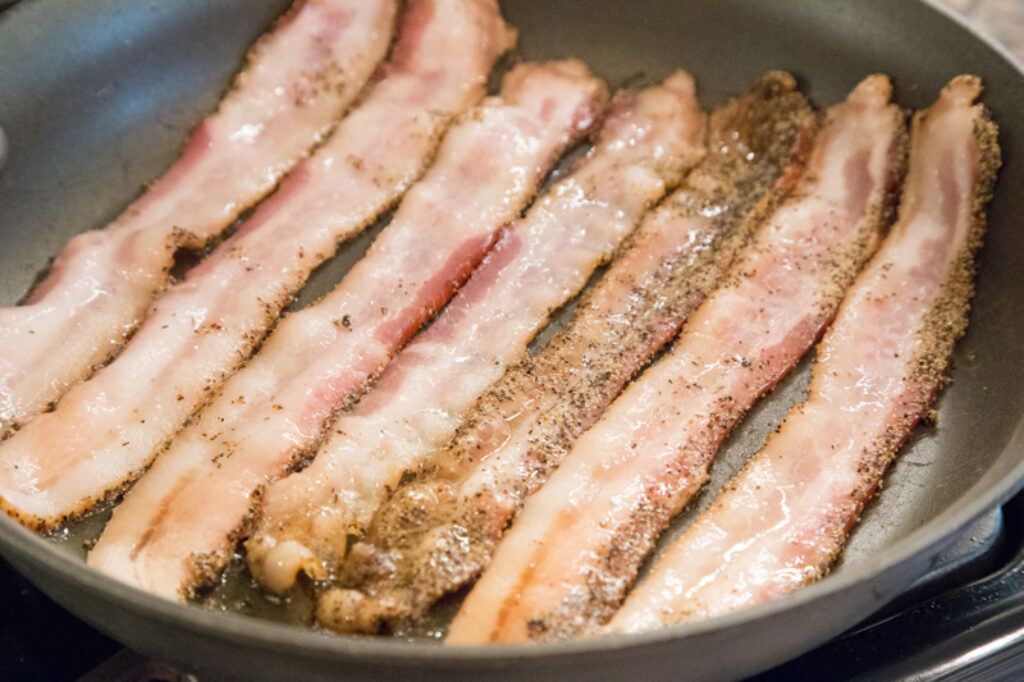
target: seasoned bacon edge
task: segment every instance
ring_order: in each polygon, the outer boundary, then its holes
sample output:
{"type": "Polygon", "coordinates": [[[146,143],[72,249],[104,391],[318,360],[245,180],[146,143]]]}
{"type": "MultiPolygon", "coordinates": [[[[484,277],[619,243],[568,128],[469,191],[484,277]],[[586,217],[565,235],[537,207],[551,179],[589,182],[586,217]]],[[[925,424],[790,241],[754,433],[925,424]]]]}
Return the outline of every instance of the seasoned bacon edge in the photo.
{"type": "Polygon", "coordinates": [[[375,556],[395,567],[393,574],[358,576],[356,581],[372,598],[362,601],[355,592],[331,592],[321,600],[320,620],[339,629],[356,626],[372,629],[381,616],[396,620],[422,611],[436,598],[470,579],[483,568],[507,522],[526,495],[539,485],[578,435],[616,395],[633,373],[677,331],[683,319],[713,285],[724,264],[772,203],[792,186],[813,132],[814,117],[787,74],[769,73],[752,93],[733,102],[711,116],[710,156],[688,177],[684,186],[643,223],[625,250],[581,306],[573,323],[536,357],[510,370],[478,403],[454,443],[431,462],[413,484],[405,486],[377,518],[366,541],[357,545],[349,569],[364,570],[375,556]],[[354,612],[365,614],[345,621],[343,614],[354,612]]]}
{"type": "Polygon", "coordinates": [[[926,415],[947,378],[953,345],[966,329],[969,300],[973,293],[974,256],[983,236],[986,206],[999,164],[996,128],[980,105],[973,104],[982,87],[978,79],[964,75],[950,82],[935,105],[914,117],[910,163],[898,224],[854,286],[820,347],[807,401],[795,407],[759,453],[728,484],[709,509],[670,547],[605,630],[613,632],[637,631],[727,612],[777,597],[824,576],[863,508],[878,487],[886,468],[917,423],[926,415]]]}
{"type": "Polygon", "coordinates": [[[264,203],[244,226],[160,299],[134,338],[111,364],[69,392],[54,412],[42,415],[0,445],[0,497],[28,525],[53,526],[65,515],[83,511],[108,491],[117,488],[141,470],[230,373],[250,354],[312,270],[332,254],[336,243],[363,228],[398,199],[424,169],[451,117],[480,101],[492,63],[509,45],[509,34],[492,0],[475,0],[471,3],[413,0],[405,15],[393,62],[362,104],[341,123],[328,143],[296,168],[272,199],[264,203]],[[459,41],[458,57],[444,55],[445,46],[459,41]]]}
{"type": "MultiPolygon", "coordinates": [[[[220,394],[175,440],[119,506],[89,558],[89,564],[141,588],[173,598],[186,596],[196,586],[212,580],[229,560],[237,533],[261,486],[284,473],[314,448],[327,419],[373,377],[426,319],[445,303],[494,243],[501,228],[520,214],[561,152],[590,131],[606,104],[606,88],[580,61],[520,65],[506,76],[502,94],[471,110],[446,136],[435,162],[423,180],[410,189],[394,217],[365,256],[345,276],[341,283],[317,304],[285,318],[251,362],[226,382],[220,394]]],[[[443,31],[451,17],[438,17],[438,28],[443,31]]],[[[450,7],[464,8],[464,0],[451,0],[450,7]]],[[[466,50],[463,40],[448,46],[466,50]]]]}
{"type": "Polygon", "coordinates": [[[448,643],[560,639],[577,634],[608,621],[659,534],[706,480],[708,466],[722,441],[751,405],[772,388],[814,343],[835,312],[848,285],[876,247],[890,220],[904,166],[906,136],[903,113],[889,102],[891,87],[884,75],[865,79],[843,103],[829,110],[804,173],[793,192],[752,239],[717,288],[691,317],[673,350],[632,384],[576,443],[549,480],[526,504],[450,627],[448,643]]]}
{"type": "Polygon", "coordinates": [[[320,448],[309,468],[271,486],[263,496],[258,528],[247,544],[247,557],[253,573],[263,584],[278,592],[292,585],[299,569],[326,580],[344,559],[349,534],[361,533],[391,490],[396,489],[404,472],[416,469],[429,453],[450,439],[463,414],[507,366],[527,355],[527,344],[550,314],[581,288],[593,270],[635,226],[643,213],[704,156],[705,119],[696,100],[693,79],[681,72],[658,86],[637,93],[626,91],[618,93],[596,143],[582,162],[531,208],[526,218],[514,224],[436,322],[388,366],[373,391],[331,427],[329,440],[320,448]]]}
{"type": "Polygon", "coordinates": [[[181,158],[113,223],[101,230],[85,232],[72,239],[52,265],[49,273],[22,306],[0,309],[0,439],[44,410],[116,353],[144,317],[152,301],[170,282],[170,270],[178,247],[201,248],[251,206],[272,191],[283,176],[321,140],[351,104],[389,49],[396,6],[395,0],[301,0],[249,52],[245,66],[216,112],[200,123],[192,133],[181,158]]]}

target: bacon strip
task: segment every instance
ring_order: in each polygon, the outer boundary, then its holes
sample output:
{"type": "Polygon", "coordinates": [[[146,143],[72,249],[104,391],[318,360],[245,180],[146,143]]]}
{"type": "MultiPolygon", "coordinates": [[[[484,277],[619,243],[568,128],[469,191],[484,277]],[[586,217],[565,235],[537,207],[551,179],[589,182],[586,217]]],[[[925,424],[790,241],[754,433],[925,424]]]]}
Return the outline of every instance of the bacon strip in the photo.
{"type": "Polygon", "coordinates": [[[974,257],[984,230],[984,212],[999,164],[996,128],[980,105],[972,105],[981,90],[980,80],[962,75],[950,83],[934,106],[914,118],[909,172],[897,226],[854,286],[820,347],[807,401],[793,409],[782,426],[700,518],[670,548],[608,626],[609,631],[636,631],[727,612],[777,597],[823,576],[843,545],[862,508],[880,484],[885,469],[918,422],[926,415],[947,377],[953,345],[966,329],[969,300],[973,293],[974,257]]]}
{"type": "Polygon", "coordinates": [[[270,487],[263,497],[259,527],[246,546],[251,571],[263,583],[278,593],[291,585],[300,569],[323,580],[335,571],[344,557],[349,534],[361,532],[405,472],[417,468],[429,453],[450,439],[465,412],[507,366],[527,355],[527,344],[553,311],[584,286],[590,273],[636,225],[644,211],[704,155],[705,118],[697,104],[692,77],[680,72],[661,85],[638,93],[620,92],[594,146],[584,161],[531,208],[527,217],[513,225],[440,317],[389,366],[371,393],[331,427],[331,437],[320,449],[310,467],[270,487]]]}
{"type": "Polygon", "coordinates": [[[890,84],[884,76],[872,76],[861,83],[844,103],[831,109],[794,193],[755,236],[717,289],[693,316],[672,352],[637,380],[579,440],[544,487],[528,501],[450,628],[448,642],[461,643],[565,638],[607,621],[614,611],[658,535],[706,480],[708,467],[721,442],[750,406],[793,367],[832,317],[850,281],[876,247],[889,218],[903,168],[905,133],[902,112],[889,102],[890,84]]]}
{"type": "Polygon", "coordinates": [[[201,248],[252,205],[271,192],[283,176],[319,142],[351,104],[388,50],[396,8],[396,0],[300,0],[249,52],[246,65],[217,112],[196,126],[180,159],[109,227],[77,235],[55,260],[49,274],[21,307],[0,309],[0,439],[40,412],[116,353],[143,318],[150,303],[170,281],[169,271],[178,247],[201,248]]]}
{"type": "MultiPolygon", "coordinates": [[[[443,305],[492,245],[501,227],[517,216],[560,153],[592,127],[606,100],[605,87],[578,61],[519,66],[506,77],[503,95],[473,110],[447,137],[429,174],[408,193],[391,224],[335,290],[316,305],[285,318],[250,365],[227,381],[220,395],[178,438],[118,508],[89,558],[89,564],[149,591],[178,598],[215,577],[231,556],[235,537],[261,486],[284,473],[315,446],[325,422],[343,402],[366,384],[429,316],[443,305]]],[[[449,0],[454,8],[466,0],[449,0]]]]}
{"type": "Polygon", "coordinates": [[[113,363],[68,393],[55,412],[40,416],[0,446],[0,467],[17,472],[0,476],[0,493],[7,508],[29,525],[50,528],[65,515],[79,513],[138,473],[221,383],[253,350],[312,270],[332,254],[337,242],[356,233],[396,201],[423,170],[452,116],[480,101],[491,64],[508,47],[510,36],[492,0],[456,1],[413,0],[405,16],[395,60],[361,106],[343,121],[328,144],[297,168],[270,200],[234,235],[160,299],[138,333],[113,363]],[[456,56],[444,50],[454,44],[460,45],[456,56]]]}
{"type": "Polygon", "coordinates": [[[718,274],[770,205],[792,187],[813,131],[814,117],[787,74],[769,73],[752,93],[717,111],[711,118],[710,155],[688,178],[684,186],[645,221],[607,274],[583,302],[573,323],[537,356],[510,370],[479,402],[457,438],[413,483],[403,488],[376,519],[366,542],[357,545],[349,569],[380,559],[395,569],[382,576],[356,577],[355,583],[375,598],[349,606],[332,607],[345,593],[328,593],[322,601],[321,621],[336,628],[376,626],[376,610],[393,621],[423,611],[435,598],[469,580],[484,567],[510,517],[564,455],[573,439],[599,415],[634,372],[670,337],[717,279],[718,274]],[[473,476],[480,469],[491,479],[484,495],[473,476]],[[364,615],[342,621],[347,609],[364,615]],[[438,501],[428,508],[423,500],[438,501]]]}

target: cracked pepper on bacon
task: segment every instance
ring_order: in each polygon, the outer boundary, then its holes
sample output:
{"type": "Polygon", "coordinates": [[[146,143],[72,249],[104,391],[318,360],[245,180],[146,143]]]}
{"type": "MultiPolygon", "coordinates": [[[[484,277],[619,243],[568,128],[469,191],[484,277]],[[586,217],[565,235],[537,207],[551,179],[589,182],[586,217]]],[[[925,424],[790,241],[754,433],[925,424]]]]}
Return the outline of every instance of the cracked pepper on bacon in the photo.
{"type": "Polygon", "coordinates": [[[113,499],[114,513],[88,557],[89,565],[148,592],[186,601],[216,581],[241,545],[254,579],[271,592],[310,591],[319,625],[342,632],[394,632],[424,617],[440,597],[477,580],[449,629],[449,644],[554,639],[606,632],[631,632],[719,614],[782,595],[825,574],[897,452],[947,382],[953,346],[966,327],[975,263],[999,161],[995,126],[979,103],[980,80],[959,76],[912,123],[910,137],[886,76],[868,76],[842,103],[816,115],[787,73],[767,72],[751,90],[705,117],[691,77],[682,71],[651,87],[609,96],[604,83],[577,60],[516,65],[505,77],[499,95],[483,98],[490,71],[516,39],[493,0],[300,0],[256,45],[220,108],[195,128],[180,159],[110,226],[73,238],[23,305],[0,310],[0,508],[31,529],[53,531],[113,499]],[[707,479],[708,467],[725,436],[823,334],[808,396],[631,592],[638,568],[665,527],[707,479]],[[373,245],[330,294],[300,312],[281,315],[317,266],[394,205],[398,208],[373,245]],[[169,275],[177,248],[206,245],[254,204],[252,216],[177,283],[169,275]],[[568,325],[530,355],[528,345],[603,263],[609,267],[580,300],[568,325]],[[584,139],[592,148],[533,200],[556,160],[584,139]]]}

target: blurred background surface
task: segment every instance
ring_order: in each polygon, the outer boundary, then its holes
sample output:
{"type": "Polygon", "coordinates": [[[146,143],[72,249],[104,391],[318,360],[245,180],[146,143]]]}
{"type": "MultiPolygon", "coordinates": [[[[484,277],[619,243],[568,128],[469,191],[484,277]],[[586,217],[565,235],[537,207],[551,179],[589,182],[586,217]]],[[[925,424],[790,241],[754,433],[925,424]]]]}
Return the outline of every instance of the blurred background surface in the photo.
{"type": "Polygon", "coordinates": [[[1024,60],[1024,0],[940,0],[961,14],[980,31],[1001,42],[1017,55],[1019,59],[1024,60]]]}

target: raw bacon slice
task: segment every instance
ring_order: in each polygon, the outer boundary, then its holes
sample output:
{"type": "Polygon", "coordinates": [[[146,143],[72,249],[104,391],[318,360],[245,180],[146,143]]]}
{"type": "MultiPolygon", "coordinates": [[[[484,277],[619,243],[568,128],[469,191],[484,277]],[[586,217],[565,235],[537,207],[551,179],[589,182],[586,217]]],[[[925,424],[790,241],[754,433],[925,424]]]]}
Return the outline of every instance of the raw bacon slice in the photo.
{"type": "MultiPolygon", "coordinates": [[[[604,85],[579,61],[521,65],[506,77],[503,93],[470,112],[447,136],[429,173],[409,191],[390,225],[334,291],[316,305],[285,318],[250,364],[226,382],[221,393],[178,438],[119,506],[89,558],[89,564],[142,588],[171,598],[186,596],[192,587],[212,579],[227,562],[234,546],[224,541],[238,529],[265,478],[266,460],[276,461],[279,475],[314,448],[327,419],[377,372],[429,316],[442,306],[493,244],[500,229],[517,216],[560,153],[592,127],[607,101],[604,85]],[[207,552],[208,539],[185,556],[195,543],[187,534],[194,529],[219,535],[207,552]]],[[[457,7],[465,0],[449,0],[457,7]]]]}
{"type": "Polygon", "coordinates": [[[55,260],[49,274],[21,307],[0,309],[0,438],[41,412],[116,352],[143,318],[150,303],[170,281],[169,271],[178,247],[201,248],[252,205],[270,192],[289,169],[323,138],[360,91],[386,53],[391,39],[396,0],[307,0],[299,3],[249,51],[246,66],[216,113],[204,120],[193,132],[181,158],[109,227],[76,236],[55,260]]]}
{"type": "Polygon", "coordinates": [[[889,103],[890,85],[884,76],[871,76],[860,84],[845,102],[830,110],[803,175],[790,198],[773,214],[725,276],[723,283],[693,315],[672,352],[638,379],[577,442],[547,483],[526,504],[451,626],[448,641],[458,643],[564,638],[604,623],[612,614],[658,535],[706,479],[708,466],[719,446],[747,409],[797,362],[832,317],[848,284],[875,248],[888,223],[904,164],[905,131],[902,111],[889,103]]]}
{"type": "Polygon", "coordinates": [[[0,446],[0,469],[17,466],[17,475],[0,475],[0,496],[28,525],[53,526],[63,515],[78,513],[137,473],[252,350],[312,270],[334,252],[335,243],[362,228],[393,203],[425,167],[450,119],[483,97],[485,81],[493,62],[509,45],[510,36],[492,0],[470,2],[414,0],[405,16],[395,60],[362,105],[342,122],[329,143],[296,170],[273,197],[237,233],[159,300],[149,318],[119,357],[90,380],[70,390],[55,412],[40,416],[0,446]],[[447,45],[460,44],[458,54],[443,56],[447,45]]]}
{"type": "Polygon", "coordinates": [[[396,358],[367,397],[331,426],[330,436],[308,468],[270,487],[263,497],[258,528],[246,546],[251,571],[263,583],[278,593],[291,585],[299,569],[325,580],[343,560],[349,535],[360,533],[405,472],[416,469],[429,453],[450,439],[463,414],[509,364],[526,356],[528,343],[554,309],[583,287],[591,272],[636,225],[644,211],[704,155],[705,119],[696,100],[692,78],[682,72],[641,93],[619,92],[598,140],[583,162],[533,206],[526,218],[514,224],[440,317],[396,358]]]}
{"type": "Polygon", "coordinates": [[[366,541],[357,545],[349,570],[380,555],[394,569],[376,577],[354,577],[373,599],[334,609],[343,592],[327,593],[320,609],[321,622],[340,629],[356,626],[358,619],[342,620],[349,611],[363,611],[362,625],[373,629],[379,616],[394,620],[423,611],[435,598],[471,579],[482,569],[509,519],[529,492],[536,488],[565,453],[572,440],[595,419],[651,354],[671,337],[693,307],[712,286],[724,264],[771,204],[791,187],[813,135],[814,116],[787,74],[769,73],[752,93],[735,101],[712,115],[709,157],[688,177],[684,187],[646,219],[611,269],[582,304],[573,323],[537,356],[512,369],[480,400],[456,440],[392,500],[375,521],[366,541]],[[491,479],[485,495],[474,476],[476,471],[491,479]],[[438,505],[425,508],[424,501],[437,499],[438,505]],[[386,600],[392,604],[373,615],[386,600]]]}
{"type": "Polygon", "coordinates": [[[925,416],[946,379],[953,347],[967,326],[968,303],[973,293],[974,256],[984,232],[984,212],[999,164],[996,128],[980,105],[972,105],[982,88],[977,78],[962,76],[952,81],[932,108],[916,116],[912,132],[910,165],[897,226],[854,286],[820,347],[807,401],[793,409],[782,426],[679,540],[673,543],[608,626],[609,631],[636,631],[727,612],[777,597],[823,576],[843,545],[862,508],[880,484],[885,469],[917,423],[925,416]]]}

